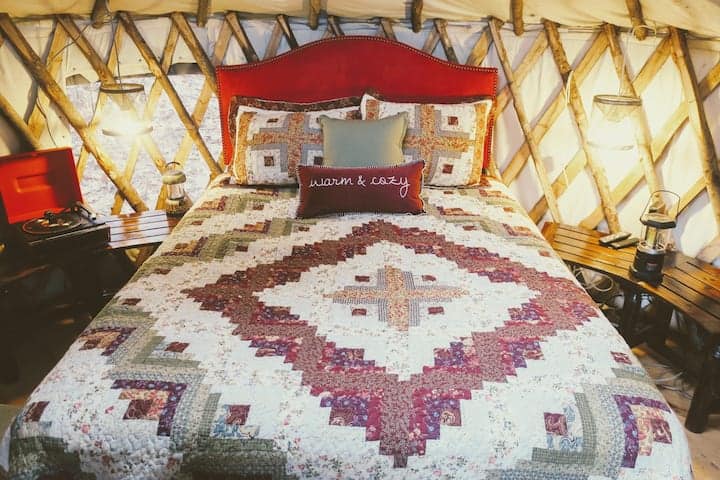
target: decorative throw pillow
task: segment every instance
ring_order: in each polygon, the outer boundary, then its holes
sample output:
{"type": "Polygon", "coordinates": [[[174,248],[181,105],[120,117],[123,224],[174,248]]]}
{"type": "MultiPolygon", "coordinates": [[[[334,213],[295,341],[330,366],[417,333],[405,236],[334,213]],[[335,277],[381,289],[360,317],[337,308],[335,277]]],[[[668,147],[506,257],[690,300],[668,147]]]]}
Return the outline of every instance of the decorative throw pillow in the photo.
{"type": "Polygon", "coordinates": [[[364,119],[373,119],[384,118],[402,112],[408,112],[408,126],[403,148],[406,161],[425,161],[425,182],[430,185],[445,186],[459,186],[477,184],[482,176],[482,170],[489,153],[493,100],[488,98],[468,103],[452,104],[433,104],[397,103],[385,101],[366,94],[362,99],[361,108],[364,119]]]}
{"type": "Polygon", "coordinates": [[[265,184],[280,185],[292,185],[297,183],[295,175],[298,164],[323,165],[323,146],[322,133],[318,118],[323,115],[333,118],[356,118],[357,107],[344,107],[335,109],[305,112],[269,111],[265,110],[249,111],[238,111],[236,122],[235,147],[231,171],[238,184],[261,185],[265,184]]]}
{"type": "Polygon", "coordinates": [[[316,102],[310,102],[304,103],[262,99],[255,97],[237,96],[233,96],[230,101],[228,116],[228,123],[230,138],[234,139],[236,134],[236,129],[237,117],[239,113],[250,111],[261,111],[310,112],[352,107],[356,107],[349,118],[361,119],[359,105],[360,107],[361,97],[346,97],[316,102]]]}
{"type": "Polygon", "coordinates": [[[391,167],[375,167],[363,168],[355,167],[343,168],[298,165],[298,178],[300,186],[299,201],[297,212],[297,218],[306,218],[333,213],[357,212],[409,213],[414,214],[423,213],[423,202],[421,198],[423,162],[413,162],[391,167]]]}
{"type": "Polygon", "coordinates": [[[322,127],[323,135],[324,165],[330,167],[383,167],[399,165],[404,162],[402,146],[407,127],[407,114],[403,112],[396,115],[376,120],[343,120],[326,117],[321,117],[319,121],[322,127]]]}

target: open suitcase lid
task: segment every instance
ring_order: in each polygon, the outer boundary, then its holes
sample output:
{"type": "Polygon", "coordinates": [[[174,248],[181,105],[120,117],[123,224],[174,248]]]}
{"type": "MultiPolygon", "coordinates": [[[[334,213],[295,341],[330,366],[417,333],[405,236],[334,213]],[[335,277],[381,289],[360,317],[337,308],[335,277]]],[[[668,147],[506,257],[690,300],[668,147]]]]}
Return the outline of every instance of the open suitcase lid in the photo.
{"type": "Polygon", "coordinates": [[[8,223],[13,224],[42,216],[48,210],[56,212],[72,206],[76,201],[82,201],[82,197],[72,151],[69,147],[20,153],[0,158],[0,192],[8,223]]]}

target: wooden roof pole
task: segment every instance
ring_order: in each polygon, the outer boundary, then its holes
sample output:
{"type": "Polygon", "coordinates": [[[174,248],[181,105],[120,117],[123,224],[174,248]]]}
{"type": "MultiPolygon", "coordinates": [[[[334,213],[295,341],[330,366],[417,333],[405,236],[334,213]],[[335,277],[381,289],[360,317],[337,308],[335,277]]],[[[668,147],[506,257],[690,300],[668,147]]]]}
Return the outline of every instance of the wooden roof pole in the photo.
{"type": "Polygon", "coordinates": [[[543,18],[543,24],[548,37],[549,45],[560,74],[567,91],[570,108],[580,135],[581,147],[585,154],[586,160],[596,185],[599,194],[600,200],[610,231],[614,233],[621,230],[616,206],[613,202],[610,192],[610,187],[602,164],[594,158],[594,152],[588,147],[588,120],[577,85],[570,75],[572,71],[564,48],[561,43],[557,25],[543,18]]]}
{"type": "Polygon", "coordinates": [[[391,19],[382,17],[384,18],[380,18],[380,26],[382,30],[384,37],[397,42],[397,39],[393,27],[393,23],[391,19]]]}
{"type": "Polygon", "coordinates": [[[126,12],[119,12],[118,16],[124,27],[128,36],[132,39],[141,55],[147,64],[150,70],[160,81],[170,101],[173,105],[178,115],[195,142],[201,155],[210,169],[212,178],[222,172],[209,150],[198,130],[197,126],[184,106],[177,92],[169,79],[162,69],[156,57],[139,32],[130,15],[126,12]]]}
{"type": "Polygon", "coordinates": [[[283,34],[282,29],[279,23],[275,22],[271,36],[267,43],[265,51],[263,55],[263,59],[265,60],[276,56],[282,41],[283,34]]]}
{"type": "Polygon", "coordinates": [[[93,8],[91,14],[91,20],[93,28],[98,29],[104,24],[109,15],[108,4],[108,0],[95,0],[93,8]]]}
{"type": "Polygon", "coordinates": [[[96,159],[100,167],[121,192],[136,211],[147,210],[147,207],[134,187],[124,179],[121,173],[113,163],[109,156],[101,149],[97,141],[82,117],[62,89],[47,71],[43,63],[6,13],[0,13],[0,29],[11,44],[31,74],[49,97],[57,106],[76,131],[89,151],[96,159]]]}
{"type": "Polygon", "coordinates": [[[518,36],[521,36],[524,32],[523,7],[523,0],[510,0],[511,11],[511,15],[514,33],[518,36]]]}
{"type": "Polygon", "coordinates": [[[480,35],[480,36],[474,45],[466,60],[465,64],[472,66],[479,66],[487,55],[492,40],[489,28],[485,28],[480,35]]]}
{"type": "Polygon", "coordinates": [[[321,0],[309,0],[309,6],[308,19],[309,27],[313,30],[317,30],[319,23],[319,17],[321,10],[321,0]]]}
{"type": "MultiPolygon", "coordinates": [[[[63,62],[63,56],[59,54],[65,49],[68,36],[64,28],[59,28],[56,22],[48,52],[46,57],[47,71],[53,78],[57,78],[59,72],[63,62]]],[[[51,107],[51,103],[40,87],[35,86],[37,94],[36,102],[30,115],[27,121],[27,125],[34,136],[41,140],[42,132],[47,126],[47,120],[44,113],[51,107]]]]}
{"type": "MultiPolygon", "coordinates": [[[[216,41],[212,61],[213,66],[221,64],[226,53],[232,33],[229,23],[224,21],[216,41]]],[[[212,88],[210,87],[208,79],[206,79],[193,111],[192,118],[200,125],[205,115],[213,93],[212,88]]],[[[192,147],[192,138],[186,133],[181,142],[175,155],[174,160],[182,165],[184,165],[192,147]]]]}
{"type": "Polygon", "coordinates": [[[336,16],[330,14],[327,18],[328,26],[332,33],[335,37],[339,37],[344,36],[344,32],[342,29],[336,16]]]}
{"type": "Polygon", "coordinates": [[[448,61],[454,63],[459,63],[457,56],[452,45],[451,41],[447,32],[447,21],[443,19],[435,19],[433,23],[435,28],[439,34],[440,40],[446,55],[448,61]]]}
{"type": "Polygon", "coordinates": [[[635,37],[639,40],[644,40],[647,35],[647,30],[644,28],[645,24],[640,0],[626,0],[626,4],[631,21],[635,37]]]}
{"type": "Polygon", "coordinates": [[[38,138],[30,130],[28,126],[23,119],[4,95],[0,94],[0,111],[6,119],[22,137],[25,142],[30,145],[33,149],[37,150],[42,148],[38,138]]]}
{"type": "Polygon", "coordinates": [[[198,0],[198,3],[196,17],[196,24],[200,27],[205,27],[207,23],[210,11],[211,5],[211,0],[198,0]]]}
{"type": "Polygon", "coordinates": [[[217,84],[215,74],[215,69],[196,36],[184,14],[177,12],[171,13],[171,19],[173,23],[177,28],[186,45],[192,54],[199,68],[212,88],[213,93],[217,94],[217,84]]]}
{"type": "Polygon", "coordinates": [[[411,7],[411,23],[412,29],[414,33],[419,33],[422,28],[422,18],[423,0],[413,0],[411,7]]]}
{"type": "MultiPolygon", "coordinates": [[[[633,109],[633,115],[632,119],[636,129],[636,136],[638,151],[640,155],[640,160],[645,173],[645,177],[650,193],[661,189],[660,181],[654,167],[654,162],[651,149],[652,139],[644,108],[633,109]]],[[[627,71],[624,55],[620,47],[617,30],[615,26],[610,24],[605,24],[603,28],[609,43],[609,48],[620,83],[623,94],[638,97],[637,93],[634,87],[627,71]]]]}
{"type": "Polygon", "coordinates": [[[246,58],[247,63],[253,63],[259,61],[259,58],[238,18],[238,14],[235,12],[228,12],[225,17],[225,21],[230,27],[235,38],[242,50],[246,58]]]}
{"type": "Polygon", "coordinates": [[[299,45],[289,24],[287,15],[283,14],[280,14],[275,17],[278,24],[279,24],[286,39],[291,49],[295,49],[299,47],[299,45]]]}
{"type": "Polygon", "coordinates": [[[513,98],[515,110],[522,130],[531,153],[534,163],[536,172],[553,218],[557,222],[562,223],[562,218],[554,191],[552,189],[545,166],[542,160],[541,153],[533,131],[530,127],[528,119],[525,112],[519,88],[515,81],[514,74],[505,48],[500,35],[500,29],[502,22],[495,18],[490,18],[489,25],[494,43],[513,98]]]}
{"type": "Polygon", "coordinates": [[[703,101],[699,91],[697,79],[690,55],[685,34],[670,26],[670,36],[672,47],[672,57],[679,70],[684,92],[685,99],[688,105],[689,121],[695,133],[699,148],[699,153],[708,194],[718,227],[720,229],[720,167],[704,108],[703,101]]]}

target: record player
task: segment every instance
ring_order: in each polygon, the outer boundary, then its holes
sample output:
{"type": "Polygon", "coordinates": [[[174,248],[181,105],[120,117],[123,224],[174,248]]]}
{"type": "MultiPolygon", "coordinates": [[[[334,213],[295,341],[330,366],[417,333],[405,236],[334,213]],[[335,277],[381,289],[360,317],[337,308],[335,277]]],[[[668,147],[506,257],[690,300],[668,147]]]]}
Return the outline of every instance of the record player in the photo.
{"type": "Polygon", "coordinates": [[[9,241],[38,252],[54,251],[107,243],[110,238],[110,227],[84,204],[75,167],[72,151],[68,148],[54,149],[17,154],[0,158],[0,194],[9,226],[9,241]]]}

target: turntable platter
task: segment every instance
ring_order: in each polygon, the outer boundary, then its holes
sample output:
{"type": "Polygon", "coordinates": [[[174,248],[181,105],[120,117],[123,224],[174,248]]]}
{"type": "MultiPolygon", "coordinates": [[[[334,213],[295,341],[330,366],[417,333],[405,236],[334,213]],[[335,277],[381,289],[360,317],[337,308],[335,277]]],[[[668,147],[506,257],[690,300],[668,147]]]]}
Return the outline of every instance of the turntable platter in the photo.
{"type": "Polygon", "coordinates": [[[25,222],[22,226],[22,230],[26,233],[34,235],[47,235],[63,233],[73,230],[81,225],[81,219],[78,215],[71,212],[55,214],[48,212],[42,217],[25,222]]]}

